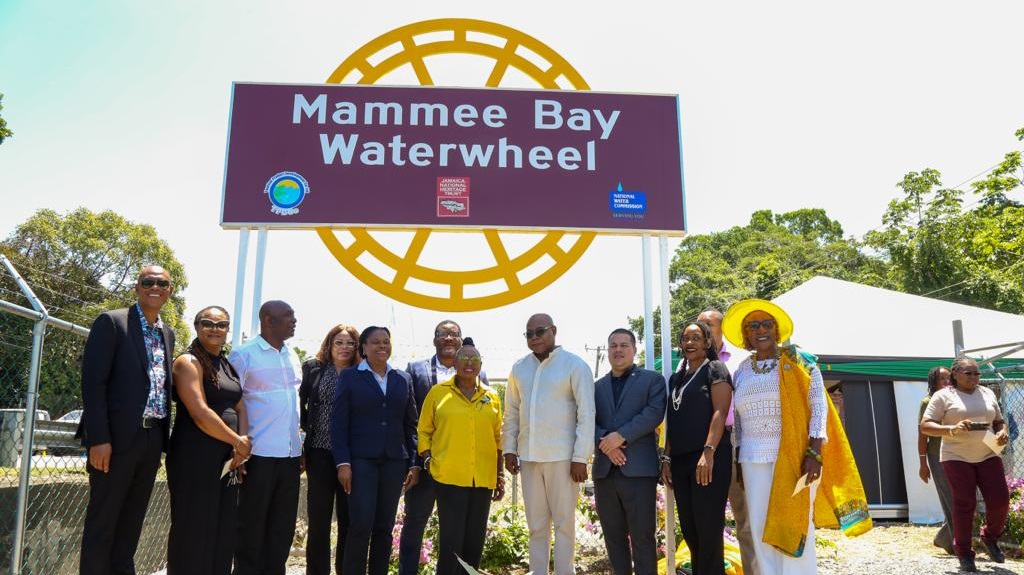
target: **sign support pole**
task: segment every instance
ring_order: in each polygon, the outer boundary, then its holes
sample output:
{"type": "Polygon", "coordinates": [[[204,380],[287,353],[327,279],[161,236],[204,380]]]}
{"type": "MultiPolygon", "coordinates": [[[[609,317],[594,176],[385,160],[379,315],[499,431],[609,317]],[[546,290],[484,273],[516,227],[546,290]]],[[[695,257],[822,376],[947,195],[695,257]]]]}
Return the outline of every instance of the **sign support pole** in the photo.
{"type": "Polygon", "coordinates": [[[260,324],[259,311],[262,304],[262,293],[265,262],[268,231],[266,227],[259,227],[257,233],[257,245],[252,307],[251,330],[252,337],[259,333],[260,324]]]}
{"type": "MultiPolygon", "coordinates": [[[[672,361],[672,344],[670,298],[668,239],[666,235],[659,235],[659,252],[661,283],[661,310],[660,319],[662,351],[662,372],[667,383],[675,368],[672,361]]],[[[666,546],[667,574],[675,574],[675,553],[676,549],[675,532],[675,510],[674,495],[671,488],[665,485],[666,491],[665,504],[666,522],[666,546]]],[[[662,428],[667,432],[667,419],[662,428]]]]}
{"type": "Polygon", "coordinates": [[[641,235],[642,253],[643,283],[644,315],[644,338],[645,368],[653,370],[655,361],[653,317],[653,309],[651,275],[650,234],[641,235]]]}
{"type": "Polygon", "coordinates": [[[233,349],[240,344],[242,335],[242,317],[245,288],[244,290],[245,282],[250,228],[244,227],[239,230],[239,241],[237,261],[236,277],[235,300],[233,310],[233,322],[235,327],[232,331],[232,336],[231,343],[233,349]]]}

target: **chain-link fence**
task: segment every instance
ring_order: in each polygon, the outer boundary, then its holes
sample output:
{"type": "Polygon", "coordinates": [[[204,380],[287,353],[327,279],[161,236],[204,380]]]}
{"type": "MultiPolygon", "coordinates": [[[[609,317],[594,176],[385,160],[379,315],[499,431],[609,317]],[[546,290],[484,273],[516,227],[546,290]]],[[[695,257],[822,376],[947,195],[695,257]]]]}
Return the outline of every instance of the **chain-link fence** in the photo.
{"type": "MultiPolygon", "coordinates": [[[[1010,440],[1003,452],[1003,462],[1005,471],[1008,477],[1015,479],[1024,479],[1024,431],[1021,427],[1024,423],[1024,378],[1018,379],[1008,379],[1000,381],[985,383],[998,397],[1010,440]]],[[[1024,367],[1024,361],[1020,362],[1024,367]]]]}

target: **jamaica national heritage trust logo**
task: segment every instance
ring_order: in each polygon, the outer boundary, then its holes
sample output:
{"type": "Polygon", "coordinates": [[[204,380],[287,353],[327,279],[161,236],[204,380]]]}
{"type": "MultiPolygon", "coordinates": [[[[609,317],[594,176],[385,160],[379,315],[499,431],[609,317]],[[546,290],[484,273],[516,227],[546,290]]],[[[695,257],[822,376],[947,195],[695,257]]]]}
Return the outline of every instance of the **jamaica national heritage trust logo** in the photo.
{"type": "Polygon", "coordinates": [[[285,171],[276,174],[268,180],[264,190],[272,204],[270,212],[284,216],[289,216],[299,213],[298,207],[310,191],[307,180],[297,172],[285,171]]]}

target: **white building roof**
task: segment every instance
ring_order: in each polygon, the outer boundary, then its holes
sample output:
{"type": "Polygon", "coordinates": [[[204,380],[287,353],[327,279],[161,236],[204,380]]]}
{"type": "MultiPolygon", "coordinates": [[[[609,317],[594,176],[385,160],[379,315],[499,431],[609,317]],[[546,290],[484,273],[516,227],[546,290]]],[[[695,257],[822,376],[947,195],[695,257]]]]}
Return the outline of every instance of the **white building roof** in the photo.
{"type": "MultiPolygon", "coordinates": [[[[954,356],[953,320],[962,320],[965,347],[971,349],[1024,341],[1024,316],[996,311],[888,290],[822,276],[817,276],[772,300],[792,316],[794,324],[793,342],[819,356],[918,357],[950,357],[954,356]]],[[[994,350],[971,355],[991,356],[1002,350],[994,350]]],[[[1024,353],[1019,352],[1012,357],[1024,357],[1024,353]]]]}

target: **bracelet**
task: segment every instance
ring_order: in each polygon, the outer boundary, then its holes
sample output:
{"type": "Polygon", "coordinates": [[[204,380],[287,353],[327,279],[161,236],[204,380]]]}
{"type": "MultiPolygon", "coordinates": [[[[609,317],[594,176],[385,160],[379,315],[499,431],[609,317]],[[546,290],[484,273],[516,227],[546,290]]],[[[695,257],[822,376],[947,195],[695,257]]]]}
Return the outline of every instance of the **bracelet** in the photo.
{"type": "Polygon", "coordinates": [[[704,449],[709,449],[713,451],[715,451],[715,446],[709,444],[705,444],[704,447],[704,449]]]}
{"type": "Polygon", "coordinates": [[[822,458],[819,452],[815,451],[812,447],[808,446],[805,452],[805,455],[812,458],[820,464],[822,463],[822,458]]]}
{"type": "Polygon", "coordinates": [[[671,462],[671,457],[667,455],[661,455],[659,459],[661,463],[666,464],[670,464],[671,462]]]}
{"type": "Polygon", "coordinates": [[[919,457],[921,458],[925,458],[928,456],[925,454],[919,454],[919,457]]]}

